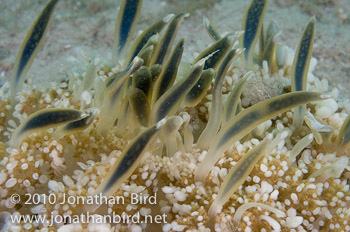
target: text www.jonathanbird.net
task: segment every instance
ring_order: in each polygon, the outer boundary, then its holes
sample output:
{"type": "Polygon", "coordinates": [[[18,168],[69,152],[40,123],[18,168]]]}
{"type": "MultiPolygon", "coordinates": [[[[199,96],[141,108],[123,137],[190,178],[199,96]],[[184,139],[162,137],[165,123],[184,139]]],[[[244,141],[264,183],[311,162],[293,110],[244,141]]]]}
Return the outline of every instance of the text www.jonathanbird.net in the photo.
{"type": "Polygon", "coordinates": [[[72,215],[54,215],[52,212],[51,217],[48,218],[47,215],[30,215],[28,214],[24,215],[18,214],[14,214],[10,215],[11,222],[14,224],[24,223],[37,224],[42,224],[45,226],[51,226],[59,224],[65,224],[78,223],[87,224],[91,223],[106,224],[117,224],[121,223],[123,224],[127,224],[131,223],[136,224],[144,223],[148,224],[153,223],[167,223],[166,220],[167,214],[161,214],[153,216],[151,215],[147,215],[141,216],[139,212],[132,215],[128,215],[128,214],[124,212],[120,215],[113,212],[111,213],[113,214],[105,215],[91,214],[88,212],[84,214],[72,215]]]}

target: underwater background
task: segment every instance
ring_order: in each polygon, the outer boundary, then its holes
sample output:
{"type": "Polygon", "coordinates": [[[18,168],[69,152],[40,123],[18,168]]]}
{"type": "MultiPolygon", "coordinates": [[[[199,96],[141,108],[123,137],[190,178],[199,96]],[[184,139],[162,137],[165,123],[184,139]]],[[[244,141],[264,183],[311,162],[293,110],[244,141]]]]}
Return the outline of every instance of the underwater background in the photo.
{"type": "MultiPolygon", "coordinates": [[[[76,60],[76,65],[87,64],[80,59],[89,59],[93,55],[103,54],[112,46],[115,21],[120,0],[105,0],[101,1],[87,0],[82,1],[74,0],[61,0],[53,17],[54,20],[49,30],[48,35],[29,72],[27,78],[37,81],[46,80],[50,81],[67,78],[67,70],[75,67],[70,63],[76,60]],[[66,67],[69,62],[70,67],[66,67]]],[[[268,6],[264,21],[267,25],[272,20],[277,22],[282,32],[276,40],[281,43],[295,49],[305,24],[312,15],[316,15],[316,32],[314,48],[312,55],[319,61],[314,74],[320,78],[327,78],[331,85],[338,87],[342,96],[350,99],[350,83],[349,79],[350,71],[350,7],[349,0],[270,0],[268,6]]],[[[188,12],[192,15],[185,20],[179,31],[178,38],[185,37],[186,41],[184,55],[186,61],[190,61],[212,42],[205,30],[202,23],[203,17],[207,17],[220,32],[236,31],[240,29],[245,9],[250,1],[236,0],[170,0],[166,1],[154,0],[148,0],[143,3],[140,19],[136,31],[143,29],[155,21],[170,13],[188,12]]],[[[10,76],[10,71],[19,47],[32,23],[47,1],[41,0],[16,0],[12,1],[0,0],[0,83],[10,76]]]]}

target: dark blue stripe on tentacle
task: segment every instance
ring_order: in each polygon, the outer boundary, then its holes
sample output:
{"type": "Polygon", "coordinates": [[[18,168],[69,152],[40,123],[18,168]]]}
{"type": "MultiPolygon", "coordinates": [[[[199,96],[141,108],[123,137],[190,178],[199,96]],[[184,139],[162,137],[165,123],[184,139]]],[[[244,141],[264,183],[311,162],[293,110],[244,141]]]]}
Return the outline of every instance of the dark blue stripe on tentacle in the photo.
{"type": "Polygon", "coordinates": [[[253,4],[250,8],[248,14],[245,27],[245,32],[243,40],[243,47],[246,48],[245,53],[244,51],[246,58],[251,48],[249,47],[251,46],[253,42],[257,32],[260,19],[262,13],[264,8],[265,0],[255,0],[253,4]]]}
{"type": "Polygon", "coordinates": [[[159,21],[158,23],[154,25],[154,29],[149,31],[143,38],[135,49],[135,50],[131,58],[130,62],[131,62],[133,58],[137,56],[137,55],[141,50],[147,43],[151,37],[157,33],[159,33],[161,30],[158,29],[161,28],[161,29],[164,27],[161,25],[165,25],[166,24],[162,21],[159,21]]]}
{"type": "Polygon", "coordinates": [[[49,23],[51,14],[53,9],[58,1],[59,0],[57,0],[49,3],[49,4],[39,19],[37,23],[33,29],[32,33],[25,46],[21,57],[20,59],[19,66],[16,78],[16,82],[18,82],[21,75],[24,69],[24,68],[32,56],[35,49],[39,43],[43,36],[48,23],[49,23]]]}
{"type": "Polygon", "coordinates": [[[149,142],[151,137],[159,130],[154,126],[146,130],[143,134],[141,134],[139,138],[136,139],[120,162],[119,162],[118,166],[116,170],[110,178],[103,190],[103,192],[107,192],[114,184],[116,180],[117,180],[126,173],[143,152],[143,151],[149,142]]]}
{"type": "Polygon", "coordinates": [[[30,130],[33,129],[47,126],[51,124],[61,123],[66,121],[68,122],[72,120],[77,120],[82,117],[81,116],[81,112],[80,111],[72,110],[62,110],[64,111],[59,111],[45,112],[29,120],[26,125],[22,128],[22,131],[30,130]]]}
{"type": "Polygon", "coordinates": [[[125,9],[123,13],[123,15],[120,30],[120,39],[119,43],[121,49],[122,48],[124,47],[126,43],[132,26],[136,16],[139,2],[141,0],[127,0],[126,2],[125,9]]]}
{"type": "Polygon", "coordinates": [[[249,114],[249,117],[244,117],[238,120],[236,124],[228,130],[226,132],[222,137],[217,146],[215,147],[221,147],[230,140],[230,138],[241,131],[243,131],[243,128],[247,126],[248,125],[252,124],[257,121],[265,115],[260,114],[262,113],[260,112],[251,112],[253,113],[249,114]]]}
{"type": "Polygon", "coordinates": [[[162,119],[166,117],[173,106],[188,90],[189,92],[189,88],[195,84],[199,78],[203,70],[201,66],[197,66],[188,77],[185,78],[188,78],[182,82],[179,86],[175,87],[173,86],[174,90],[170,92],[166,99],[167,100],[162,102],[159,108],[159,111],[156,120],[157,122],[162,119]]]}
{"type": "Polygon", "coordinates": [[[177,45],[174,49],[175,49],[172,55],[169,60],[168,66],[165,66],[166,69],[163,78],[159,80],[160,82],[159,89],[158,98],[161,96],[171,87],[175,80],[178,66],[181,60],[182,54],[183,54],[184,44],[184,39],[182,39],[177,45]]]}
{"type": "Polygon", "coordinates": [[[309,47],[310,49],[311,39],[312,39],[310,33],[307,34],[309,35],[306,35],[300,47],[299,52],[297,59],[297,62],[295,72],[295,85],[296,91],[300,91],[304,90],[303,85],[303,77],[305,69],[306,61],[308,55],[309,47]]]}

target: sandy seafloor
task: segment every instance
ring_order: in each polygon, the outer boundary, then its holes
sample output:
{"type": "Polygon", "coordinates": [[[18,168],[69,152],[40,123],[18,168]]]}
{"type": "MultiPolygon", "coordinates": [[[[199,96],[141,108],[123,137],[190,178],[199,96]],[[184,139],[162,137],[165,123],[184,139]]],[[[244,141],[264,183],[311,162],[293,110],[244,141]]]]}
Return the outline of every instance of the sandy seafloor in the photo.
{"type": "MultiPolygon", "coordinates": [[[[113,38],[115,21],[120,0],[105,0],[101,1],[91,0],[60,0],[45,42],[33,64],[28,74],[27,78],[37,81],[52,81],[66,78],[69,71],[84,71],[88,58],[101,56],[110,56],[113,38]]],[[[314,72],[320,79],[327,78],[332,86],[336,86],[340,89],[341,97],[350,98],[350,83],[349,79],[350,71],[350,0],[270,0],[265,17],[265,26],[273,19],[278,23],[282,32],[278,38],[279,42],[292,48],[296,47],[304,27],[311,16],[315,14],[317,19],[316,30],[316,36],[312,55],[318,59],[318,64],[314,72]]],[[[240,30],[245,8],[250,1],[238,0],[171,0],[167,1],[155,0],[144,0],[140,20],[136,31],[144,29],[152,23],[169,13],[177,13],[185,10],[191,14],[182,24],[177,38],[186,37],[185,52],[185,60],[191,62],[198,53],[212,43],[202,24],[203,16],[208,17],[221,33],[240,30]]],[[[9,78],[16,54],[31,24],[47,1],[43,0],[0,0],[0,83],[9,78]]]]}

